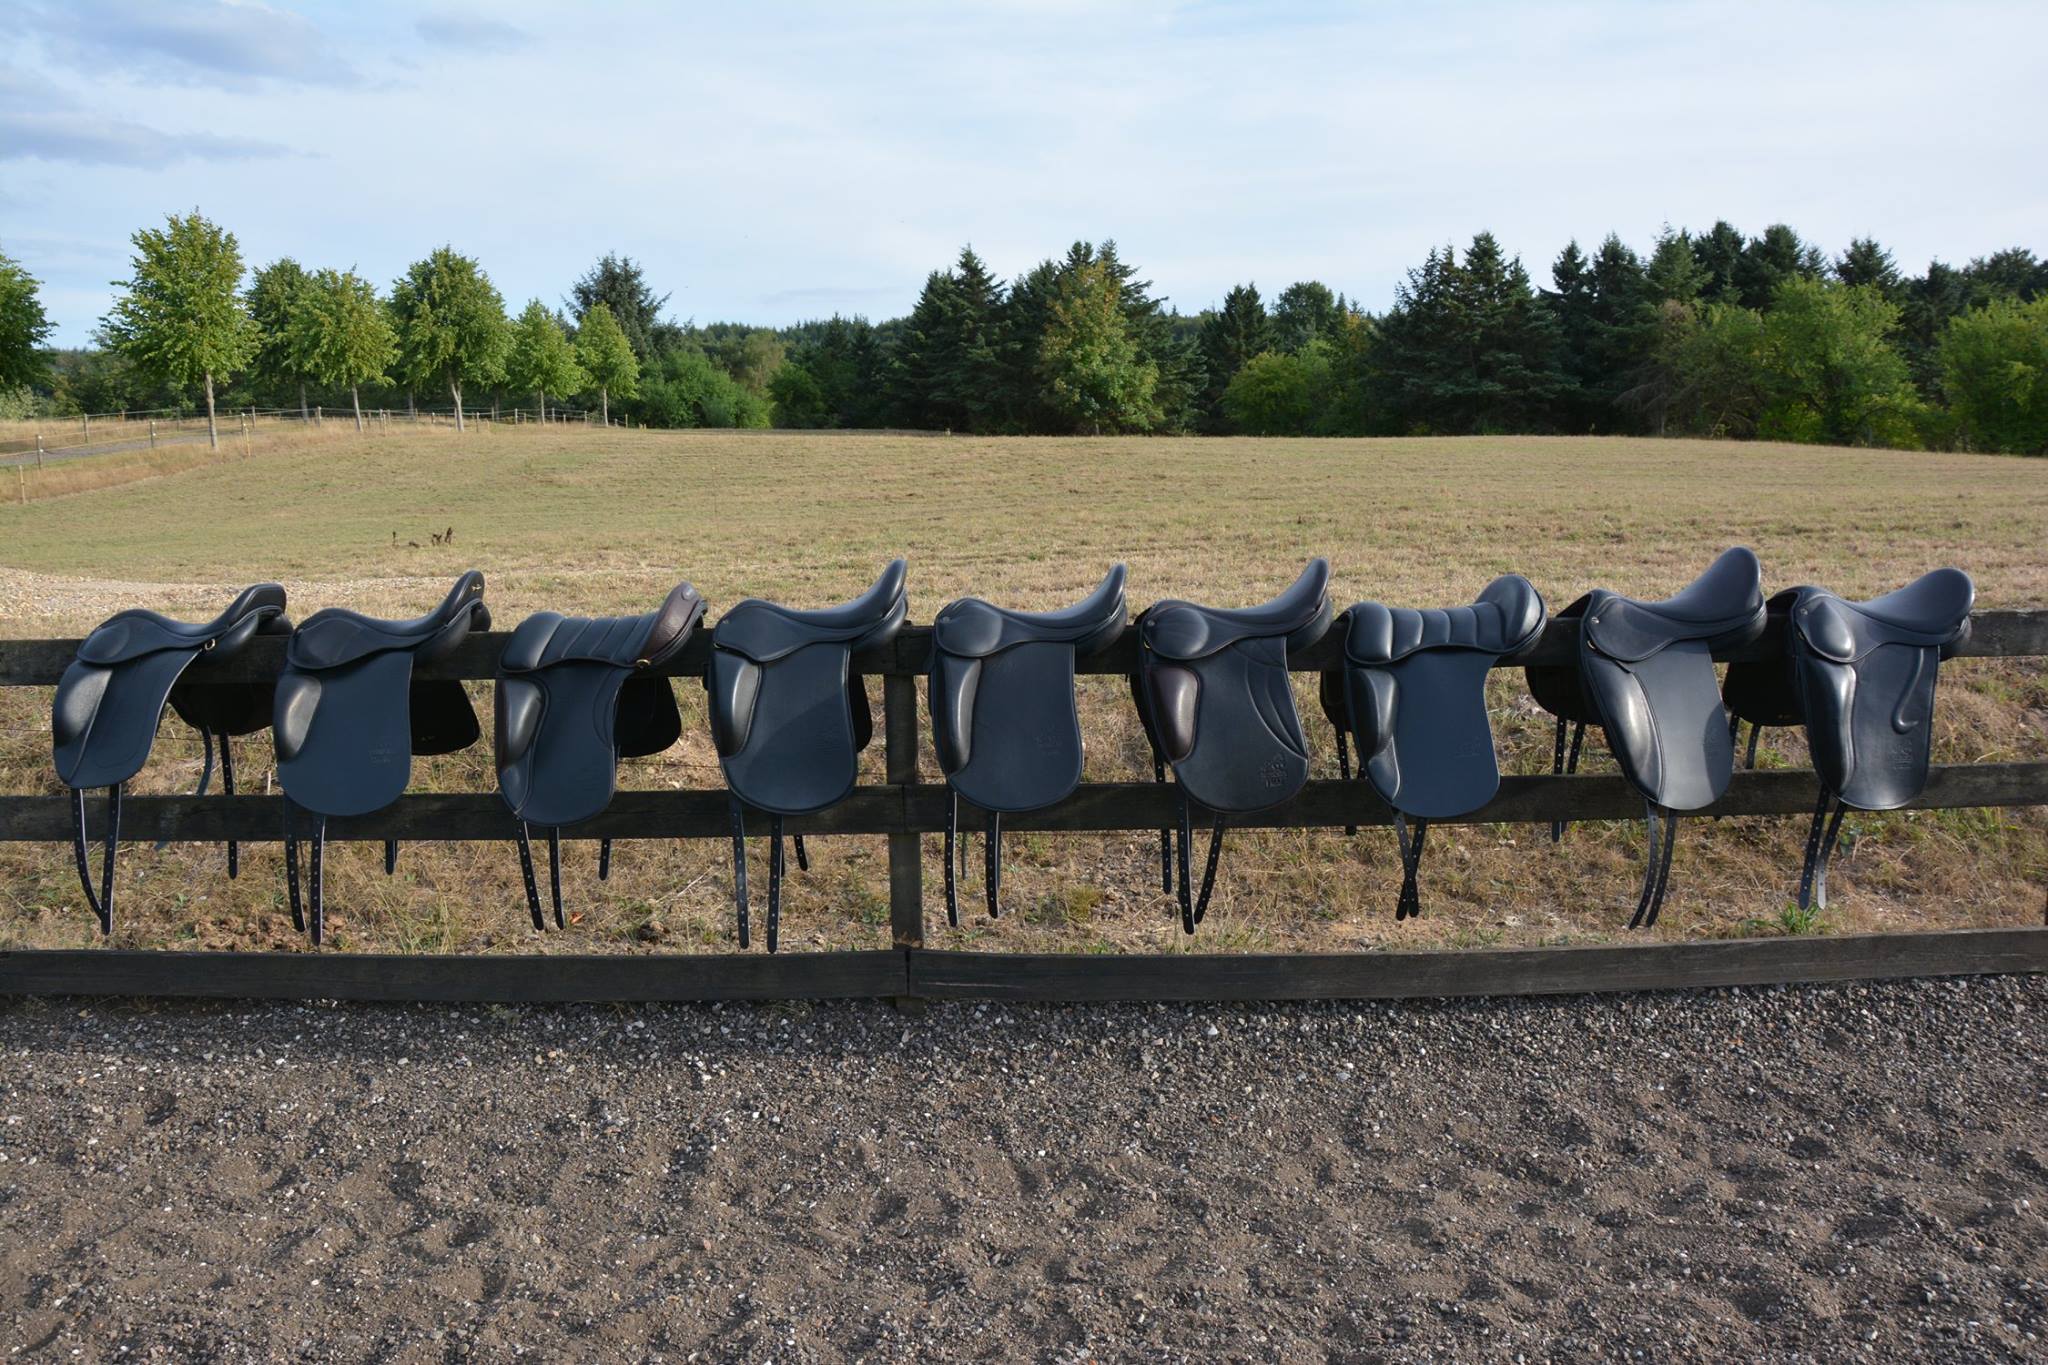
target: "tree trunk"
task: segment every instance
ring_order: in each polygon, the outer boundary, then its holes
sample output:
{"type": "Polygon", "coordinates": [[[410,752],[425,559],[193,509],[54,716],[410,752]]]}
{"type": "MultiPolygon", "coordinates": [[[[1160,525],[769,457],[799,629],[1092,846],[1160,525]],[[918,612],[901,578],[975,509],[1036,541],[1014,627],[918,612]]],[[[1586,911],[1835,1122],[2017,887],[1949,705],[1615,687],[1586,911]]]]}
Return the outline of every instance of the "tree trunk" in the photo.
{"type": "Polygon", "coordinates": [[[537,404],[537,409],[540,415],[540,420],[545,423],[545,395],[544,390],[537,390],[536,394],[537,404]]]}
{"type": "Polygon", "coordinates": [[[358,387],[352,383],[351,388],[351,396],[354,409],[355,425],[358,433],[362,432],[364,426],[362,412],[360,405],[358,387]]]}
{"type": "Polygon", "coordinates": [[[218,451],[218,437],[215,410],[215,399],[212,373],[209,369],[204,376],[204,386],[207,408],[210,448],[218,451]]]}
{"type": "Polygon", "coordinates": [[[608,388],[601,386],[601,398],[602,424],[608,426],[608,388]]]}
{"type": "Polygon", "coordinates": [[[455,423],[456,429],[460,432],[465,430],[462,402],[462,395],[459,381],[451,377],[450,382],[450,391],[453,399],[455,423]]]}
{"type": "Polygon", "coordinates": [[[299,394],[301,405],[302,422],[311,421],[307,403],[307,389],[303,379],[299,384],[299,394]]]}
{"type": "Polygon", "coordinates": [[[414,391],[409,387],[407,391],[408,413],[410,419],[417,422],[417,415],[414,391]]]}

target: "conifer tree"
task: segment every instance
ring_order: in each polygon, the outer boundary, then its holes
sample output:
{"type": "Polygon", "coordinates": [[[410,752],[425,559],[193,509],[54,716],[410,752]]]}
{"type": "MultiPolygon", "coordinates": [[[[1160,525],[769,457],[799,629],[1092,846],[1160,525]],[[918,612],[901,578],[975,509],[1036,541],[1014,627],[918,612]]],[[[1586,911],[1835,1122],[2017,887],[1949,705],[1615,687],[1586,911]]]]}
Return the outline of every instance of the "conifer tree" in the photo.
{"type": "Polygon", "coordinates": [[[1225,424],[1221,400],[1232,379],[1255,357],[1272,347],[1271,322],[1254,283],[1231,287],[1220,308],[1204,316],[1199,333],[1200,356],[1206,372],[1205,410],[1212,428],[1219,429],[1225,424]]]}

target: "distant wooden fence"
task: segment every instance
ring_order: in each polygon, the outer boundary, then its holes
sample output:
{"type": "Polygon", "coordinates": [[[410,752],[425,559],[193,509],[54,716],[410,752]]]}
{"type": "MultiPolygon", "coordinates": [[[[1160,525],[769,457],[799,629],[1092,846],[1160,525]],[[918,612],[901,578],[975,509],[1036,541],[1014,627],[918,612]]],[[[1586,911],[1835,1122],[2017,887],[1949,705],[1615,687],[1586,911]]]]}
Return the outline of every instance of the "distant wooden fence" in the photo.
{"type": "MultiPolygon", "coordinates": [[[[906,627],[888,647],[856,657],[857,669],[883,678],[884,783],[862,786],[831,810],[786,821],[790,833],[887,836],[893,948],[868,952],[753,954],[386,956],[359,953],[0,952],[0,992],[443,1000],[715,999],[885,996],[1063,999],[1297,999],[1543,993],[2048,970],[2048,928],[1442,953],[1035,955],[927,949],[921,836],[943,832],[950,799],[946,786],[917,780],[922,727],[918,685],[928,665],[929,627],[906,627]]],[[[121,833],[131,841],[280,841],[281,796],[125,797],[121,833]]],[[[1492,803],[1451,823],[1475,824],[1626,819],[1641,815],[1641,799],[1619,774],[1507,776],[1492,803]]],[[[328,822],[331,840],[510,840],[512,821],[496,792],[408,795],[380,813],[328,822]]],[[[565,831],[569,839],[729,838],[728,794],[718,789],[621,792],[601,816],[565,831]]],[[[1056,807],[1003,820],[1010,830],[1101,832],[1162,829],[1176,818],[1173,787],[1149,782],[1087,783],[1056,807]]],[[[2048,805],[2048,761],[1937,765],[1914,809],[2048,805]]],[[[1388,825],[1392,815],[1365,783],[1317,779],[1292,800],[1233,825],[1300,828],[1388,825]]],[[[1700,815],[1808,815],[1819,793],[1811,770],[1737,771],[1724,798],[1700,815]]],[[[2048,610],[1978,612],[1960,658],[2048,656],[2048,610]]],[[[0,686],[53,686],[76,653],[77,640],[0,641],[0,686]]],[[[68,803],[63,797],[0,796],[0,840],[68,842],[68,803]]],[[[420,677],[490,679],[509,634],[478,634],[420,677]]],[[[223,681],[272,677],[282,665],[284,640],[260,636],[214,674],[223,681]]],[[[1505,667],[1575,658],[1577,622],[1553,620],[1532,652],[1505,667]]],[[[1136,659],[1134,631],[1078,668],[1085,673],[1127,673],[1136,659]]],[[[700,631],[662,673],[701,678],[709,655],[709,631],[700,631]]],[[[1289,660],[1293,671],[1318,671],[1340,657],[1336,634],[1289,660]]],[[[1782,627],[1775,622],[1763,638],[1724,658],[1765,659],[1782,655],[1782,627]]]]}

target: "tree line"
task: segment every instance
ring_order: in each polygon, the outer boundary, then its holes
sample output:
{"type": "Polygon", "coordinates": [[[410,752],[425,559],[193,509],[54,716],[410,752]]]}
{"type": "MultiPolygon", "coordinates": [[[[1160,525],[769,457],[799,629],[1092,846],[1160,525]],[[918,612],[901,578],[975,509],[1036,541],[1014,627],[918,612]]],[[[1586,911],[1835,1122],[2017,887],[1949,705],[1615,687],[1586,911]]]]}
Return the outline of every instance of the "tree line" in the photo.
{"type": "Polygon", "coordinates": [[[352,271],[308,270],[287,258],[244,275],[234,238],[195,212],[136,234],[132,273],[90,350],[50,353],[34,279],[0,254],[0,407],[103,411],[230,393],[230,403],[326,400],[449,403],[458,413],[481,392],[539,405],[580,397],[650,426],[904,427],[974,433],[1194,433],[1282,435],[1549,433],[1676,434],[2031,453],[2048,452],[2048,264],[2022,247],[1908,277],[1878,242],[1860,238],[1834,259],[1783,224],[1748,237],[1724,220],[1703,233],[1668,228],[1642,253],[1610,233],[1590,253],[1567,243],[1541,286],[1489,233],[1429,252],[1376,315],[1316,280],[1293,283],[1268,300],[1249,282],[1194,316],[1171,307],[1111,241],[1081,243],[1006,282],[970,248],[929,275],[908,315],[880,323],[842,316],[780,328],[677,322],[631,258],[607,254],[574,283],[558,308],[533,298],[514,318],[479,263],[444,246],[415,264],[383,294],[352,271]]]}

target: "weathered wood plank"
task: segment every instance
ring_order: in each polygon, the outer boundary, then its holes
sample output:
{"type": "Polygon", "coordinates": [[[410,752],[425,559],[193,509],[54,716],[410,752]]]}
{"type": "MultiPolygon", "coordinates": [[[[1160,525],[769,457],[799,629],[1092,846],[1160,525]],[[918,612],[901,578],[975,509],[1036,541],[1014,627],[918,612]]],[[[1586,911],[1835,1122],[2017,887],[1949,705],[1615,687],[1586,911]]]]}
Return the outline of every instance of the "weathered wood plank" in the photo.
{"type": "Polygon", "coordinates": [[[424,955],[93,950],[28,950],[0,953],[0,994],[536,1003],[860,998],[904,995],[908,985],[905,955],[895,950],[731,955],[424,955]]]}
{"type": "MultiPolygon", "coordinates": [[[[2048,655],[2048,609],[1982,611],[1973,614],[1971,635],[1957,651],[1958,657],[2028,657],[2048,655]]],[[[60,640],[0,640],[0,686],[53,686],[76,655],[77,639],[60,640]]],[[[420,669],[421,678],[490,679],[510,632],[487,632],[467,637],[446,661],[420,669]]],[[[864,674],[922,675],[928,664],[930,627],[908,626],[889,647],[856,655],[855,667],[864,674]]],[[[221,681],[258,681],[275,676],[283,664],[284,639],[261,636],[232,658],[211,668],[210,676],[221,681]]],[[[1577,648],[1577,622],[1552,620],[1539,640],[1523,655],[1496,665],[1505,668],[1571,661],[1577,648]]],[[[1081,673],[1128,673],[1136,662],[1136,630],[1131,629],[1101,653],[1076,664],[1081,673]]],[[[710,630],[701,628],[683,650],[656,670],[663,676],[701,678],[710,654],[710,630]]],[[[1338,663],[1343,643],[1334,630],[1318,644],[1289,658],[1294,671],[1317,671],[1338,663]]],[[[1717,659],[1764,660],[1782,657],[1782,626],[1775,622],[1760,640],[1717,659]]]]}
{"type": "Polygon", "coordinates": [[[930,998],[1060,1001],[1183,1000],[1397,999],[1685,989],[1745,985],[2048,971],[2048,929],[2031,928],[1562,948],[1296,955],[1032,955],[931,951],[911,955],[911,992],[930,998]]]}
{"type": "MultiPolygon", "coordinates": [[[[254,843],[281,839],[283,799],[275,796],[124,797],[123,840],[216,842],[233,837],[254,843]]],[[[1487,807],[1443,825],[1629,819],[1642,816],[1642,798],[1617,774],[1581,774],[1570,776],[1510,776],[1487,807]]],[[[329,840],[512,840],[511,818],[496,794],[410,794],[380,813],[329,821],[329,840]]],[[[730,835],[725,791],[621,791],[603,815],[564,831],[569,839],[722,838],[730,835]]],[[[947,787],[928,784],[863,786],[838,805],[814,815],[788,818],[787,829],[810,836],[941,833],[946,815],[947,787]]],[[[1172,786],[1140,782],[1087,784],[1061,803],[1037,812],[1004,817],[1005,829],[1068,832],[1156,829],[1176,816],[1172,786]]],[[[2048,761],[1935,766],[1911,809],[1999,807],[2048,804],[2048,761]]],[[[1317,780],[1290,802],[1232,820],[1233,827],[1329,827],[1390,825],[1391,815],[1366,783],[1317,780]]],[[[1809,814],[1818,795],[1817,781],[1811,770],[1737,771],[1722,802],[1688,817],[1809,814]]],[[[0,841],[62,842],[70,838],[68,801],[60,797],[0,796],[0,841]]],[[[98,797],[89,802],[89,820],[101,818],[98,797]]]]}

